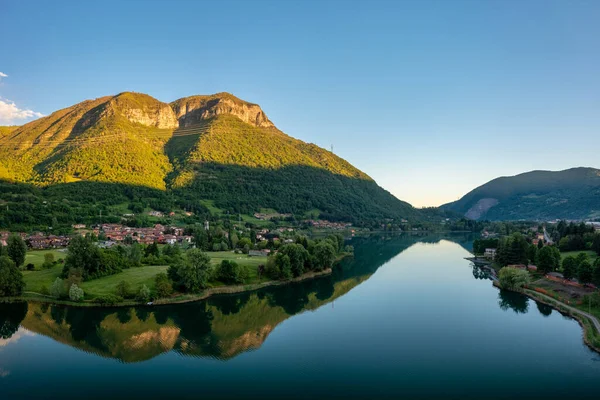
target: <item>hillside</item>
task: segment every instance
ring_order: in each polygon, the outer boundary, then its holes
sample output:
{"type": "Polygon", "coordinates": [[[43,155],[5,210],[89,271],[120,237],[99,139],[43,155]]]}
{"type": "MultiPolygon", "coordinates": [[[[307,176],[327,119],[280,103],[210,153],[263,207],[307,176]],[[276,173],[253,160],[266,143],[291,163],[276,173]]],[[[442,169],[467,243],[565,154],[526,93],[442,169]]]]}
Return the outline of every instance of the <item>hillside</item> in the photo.
{"type": "Polygon", "coordinates": [[[131,201],[137,200],[130,190],[147,193],[159,203],[172,202],[166,208],[173,206],[191,209],[210,201],[224,212],[249,214],[267,208],[298,215],[317,210],[324,218],[354,222],[404,218],[413,220],[421,218],[418,210],[396,198],[376,184],[371,178],[331,152],[293,138],[278,130],[259,106],[239,99],[229,93],[181,98],[168,105],[145,94],[127,92],[85,101],[19,127],[0,128],[0,179],[11,184],[10,191],[31,192],[30,197],[60,192],[61,197],[72,202],[88,196],[89,183],[104,184],[101,192],[112,193],[115,198],[125,192],[131,201]]]}
{"type": "Polygon", "coordinates": [[[530,220],[577,219],[600,218],[600,170],[592,168],[574,168],[562,171],[533,171],[510,177],[503,177],[495,179],[473,190],[456,202],[446,204],[441,208],[459,212],[472,219],[507,220],[525,219],[530,220]]]}

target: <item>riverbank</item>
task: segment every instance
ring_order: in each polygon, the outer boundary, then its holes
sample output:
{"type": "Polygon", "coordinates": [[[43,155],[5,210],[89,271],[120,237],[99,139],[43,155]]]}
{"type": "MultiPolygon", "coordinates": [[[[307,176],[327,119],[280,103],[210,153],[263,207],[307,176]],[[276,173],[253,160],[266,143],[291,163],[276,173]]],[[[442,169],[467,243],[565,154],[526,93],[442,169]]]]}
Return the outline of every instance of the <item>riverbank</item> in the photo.
{"type": "MultiPolygon", "coordinates": [[[[535,291],[530,289],[524,289],[522,290],[511,290],[524,295],[534,300],[549,306],[563,315],[575,319],[579,323],[583,330],[583,339],[585,344],[591,349],[600,354],[600,322],[595,316],[568,305],[544,294],[535,291]]],[[[493,285],[503,290],[510,290],[502,288],[498,281],[493,281],[493,285]]]]}
{"type": "MultiPolygon", "coordinates": [[[[167,298],[158,299],[150,304],[155,305],[160,305],[179,304],[200,301],[216,295],[250,292],[269,287],[286,285],[329,275],[333,272],[332,268],[317,272],[310,271],[298,277],[286,280],[276,280],[244,285],[240,285],[224,286],[209,288],[197,294],[183,294],[167,298]]],[[[65,305],[77,307],[127,307],[148,305],[150,303],[129,300],[113,304],[102,304],[91,301],[75,302],[67,300],[63,300],[33,292],[24,292],[24,295],[13,297],[0,297],[0,303],[23,302],[23,301],[30,302],[65,305]]]]}

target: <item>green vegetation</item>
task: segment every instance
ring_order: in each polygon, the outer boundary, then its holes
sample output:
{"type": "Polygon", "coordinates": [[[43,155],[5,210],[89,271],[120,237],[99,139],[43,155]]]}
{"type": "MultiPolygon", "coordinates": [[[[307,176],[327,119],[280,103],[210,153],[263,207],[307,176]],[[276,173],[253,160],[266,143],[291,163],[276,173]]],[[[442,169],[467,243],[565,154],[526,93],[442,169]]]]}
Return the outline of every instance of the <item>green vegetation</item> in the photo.
{"type": "Polygon", "coordinates": [[[0,297],[7,296],[19,296],[22,292],[25,285],[21,271],[17,267],[13,260],[12,260],[7,256],[0,256],[0,297]]]}
{"type": "Polygon", "coordinates": [[[518,290],[530,283],[529,271],[513,267],[503,267],[499,272],[499,281],[502,288],[510,290],[518,290]]]}
{"type": "Polygon", "coordinates": [[[473,190],[457,201],[447,204],[442,207],[468,216],[475,219],[500,220],[551,220],[559,218],[570,219],[584,219],[600,217],[598,198],[598,191],[600,187],[600,171],[592,168],[575,168],[557,172],[543,171],[534,171],[510,177],[497,178],[473,190]]]}
{"type": "MultiPolygon", "coordinates": [[[[174,211],[182,223],[203,222],[211,216],[236,219],[240,213],[245,222],[259,226],[272,224],[252,217],[253,213],[265,208],[292,215],[291,223],[319,210],[316,217],[333,221],[343,221],[379,229],[382,225],[399,228],[402,219],[409,220],[414,228],[433,221],[428,227],[437,227],[446,214],[435,209],[418,210],[379,187],[371,178],[331,152],[290,137],[273,127],[256,105],[261,124],[247,123],[235,116],[236,109],[219,107],[221,100],[233,104],[249,104],[227,94],[189,98],[168,105],[146,95],[135,93],[123,93],[75,105],[15,129],[3,129],[0,134],[0,203],[5,210],[0,217],[0,227],[16,231],[51,230],[57,233],[70,231],[70,225],[77,223],[119,222],[123,214],[133,214],[127,222],[133,226],[143,226],[158,221],[143,214],[148,210],[174,211]],[[196,113],[182,115],[181,104],[190,102],[207,111],[208,119],[196,113]],[[177,130],[177,118],[187,125],[177,130]]],[[[458,230],[471,223],[465,219],[458,230]]]]}

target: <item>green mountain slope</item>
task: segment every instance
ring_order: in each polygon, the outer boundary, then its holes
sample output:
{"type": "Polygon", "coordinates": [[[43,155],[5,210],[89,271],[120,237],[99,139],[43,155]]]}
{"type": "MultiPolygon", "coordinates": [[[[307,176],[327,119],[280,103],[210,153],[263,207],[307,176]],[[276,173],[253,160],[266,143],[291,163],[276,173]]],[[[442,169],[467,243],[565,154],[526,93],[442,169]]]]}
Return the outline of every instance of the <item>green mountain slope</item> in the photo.
{"type": "Polygon", "coordinates": [[[600,170],[592,168],[573,168],[562,171],[534,171],[510,177],[503,177],[495,179],[471,191],[458,201],[444,205],[442,208],[458,212],[474,219],[507,220],[529,219],[534,220],[551,220],[560,218],[571,219],[600,218],[600,170]]]}
{"type": "MultiPolygon", "coordinates": [[[[331,152],[288,136],[276,128],[259,106],[239,99],[228,93],[182,98],[168,105],[144,94],[126,92],[80,103],[20,127],[0,129],[0,180],[44,187],[82,182],[95,182],[156,189],[171,193],[181,207],[189,208],[204,200],[212,200],[217,207],[232,213],[250,213],[266,208],[298,215],[317,208],[325,218],[354,222],[405,218],[414,220],[421,217],[420,212],[379,187],[371,178],[331,152]]],[[[73,193],[81,193],[81,185],[73,193]]],[[[61,194],[70,192],[61,188],[61,194]]]]}

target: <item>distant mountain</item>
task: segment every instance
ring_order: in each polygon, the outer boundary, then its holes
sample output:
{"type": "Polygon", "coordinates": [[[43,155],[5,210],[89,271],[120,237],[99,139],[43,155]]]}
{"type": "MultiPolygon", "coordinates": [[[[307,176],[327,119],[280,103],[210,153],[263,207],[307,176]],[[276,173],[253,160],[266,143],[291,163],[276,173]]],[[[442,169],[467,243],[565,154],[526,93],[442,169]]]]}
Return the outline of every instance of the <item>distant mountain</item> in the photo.
{"type": "Polygon", "coordinates": [[[503,177],[495,179],[473,190],[457,201],[443,205],[441,208],[458,212],[472,219],[505,220],[517,220],[521,219],[534,220],[577,219],[600,218],[600,169],[579,167],[561,171],[533,171],[510,177],[503,177]]]}
{"type": "MultiPolygon", "coordinates": [[[[331,152],[288,136],[276,128],[258,105],[247,102],[227,93],[183,98],[167,104],[145,94],[127,92],[86,101],[58,111],[20,127],[3,127],[0,131],[0,181],[32,185],[43,189],[57,186],[71,188],[61,192],[67,200],[76,200],[89,194],[88,186],[78,183],[89,182],[153,189],[171,194],[180,207],[188,209],[207,199],[226,212],[252,213],[263,208],[274,209],[282,213],[302,214],[310,211],[332,220],[358,221],[406,218],[412,220],[421,218],[420,212],[407,203],[399,200],[380,187],[367,175],[331,152]]],[[[96,188],[99,196],[107,192],[96,188]]]]}

